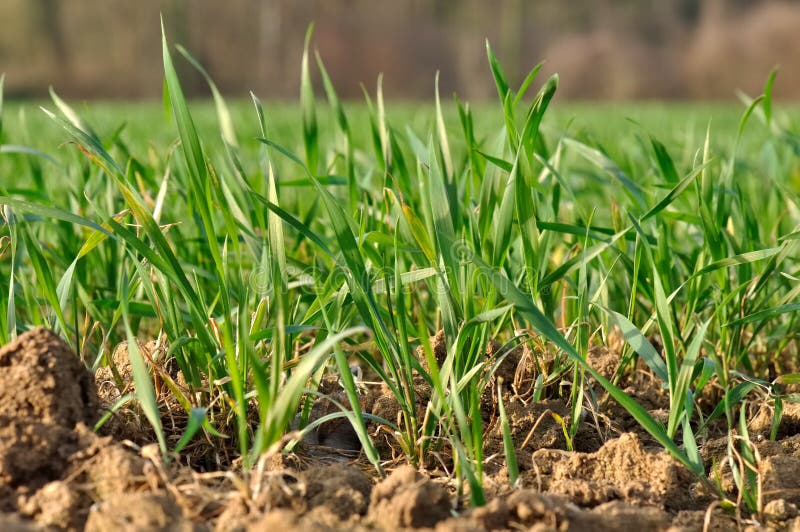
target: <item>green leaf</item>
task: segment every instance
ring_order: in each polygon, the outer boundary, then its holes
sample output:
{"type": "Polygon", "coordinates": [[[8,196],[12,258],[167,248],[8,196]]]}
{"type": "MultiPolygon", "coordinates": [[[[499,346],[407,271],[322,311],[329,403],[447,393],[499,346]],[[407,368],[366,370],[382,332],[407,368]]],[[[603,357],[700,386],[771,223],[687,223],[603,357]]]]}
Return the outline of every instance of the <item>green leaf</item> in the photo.
{"type": "Polygon", "coordinates": [[[657,161],[663,177],[667,183],[677,183],[679,180],[678,174],[673,161],[668,152],[667,148],[660,142],[656,138],[651,136],[650,138],[652,146],[656,156],[657,161]]]}
{"type": "Polygon", "coordinates": [[[303,117],[303,135],[306,154],[306,166],[314,173],[318,171],[319,149],[319,135],[316,114],[314,92],[310,77],[309,64],[309,51],[310,41],[313,34],[314,26],[313,23],[308,26],[305,38],[301,64],[301,97],[300,104],[303,117]]]}
{"type": "Polygon", "coordinates": [[[706,167],[706,165],[702,165],[696,168],[685,177],[672,189],[654,206],[641,216],[640,221],[643,222],[660,212],[672,203],[694,180],[697,176],[701,174],[706,167]]]}
{"type": "Polygon", "coordinates": [[[501,103],[505,101],[509,91],[509,86],[506,80],[499,61],[495,55],[487,38],[485,43],[491,71],[494,78],[498,93],[501,103]]]}
{"type": "Polygon", "coordinates": [[[174,453],[179,454],[183,449],[191,440],[197,432],[203,425],[206,420],[206,408],[191,408],[189,414],[189,419],[181,437],[174,449],[174,453]]]}
{"type": "Polygon", "coordinates": [[[763,107],[767,125],[770,125],[772,118],[772,95],[774,82],[779,69],[776,67],[771,70],[764,87],[763,94],[764,94],[763,107]]]}
{"type": "Polygon", "coordinates": [[[689,419],[688,410],[685,405],[686,398],[689,393],[696,362],[705,337],[706,332],[711,320],[708,320],[696,331],[693,339],[687,350],[678,372],[676,381],[670,396],[670,411],[668,425],[668,434],[676,434],[677,428],[683,419],[689,419]]]}
{"type": "Polygon", "coordinates": [[[130,325],[129,302],[130,285],[124,280],[121,292],[123,296],[121,302],[123,321],[127,339],[127,352],[133,375],[136,396],[148,421],[154,430],[163,456],[168,458],[168,451],[151,375],[146,366],[138,346],[138,341],[130,325]]]}
{"type": "Polygon", "coordinates": [[[505,409],[502,396],[502,384],[498,381],[497,393],[498,405],[498,409],[503,437],[504,452],[506,459],[506,464],[510,483],[512,488],[516,487],[519,477],[519,470],[509,421],[505,409]]]}
{"type": "Polygon", "coordinates": [[[723,325],[723,327],[731,327],[756,322],[762,322],[783,314],[800,311],[800,303],[791,303],[762,310],[749,315],[742,318],[731,321],[723,325]]]}
{"type": "Polygon", "coordinates": [[[177,45],[178,50],[203,77],[206,81],[210,88],[215,105],[223,139],[229,145],[235,147],[238,145],[231,115],[226,103],[213,80],[203,66],[181,45],[177,45]]]}
{"type": "Polygon", "coordinates": [[[613,310],[607,308],[601,305],[595,305],[608,314],[615,322],[620,329],[626,341],[641,358],[659,379],[665,384],[669,382],[669,378],[667,368],[663,360],[656,350],[641,331],[623,315],[613,310]]]}
{"type": "Polygon", "coordinates": [[[728,404],[731,408],[735,405],[739,403],[754,389],[759,385],[756,382],[746,381],[737,384],[728,390],[709,416],[705,420],[697,432],[701,432],[713,421],[724,415],[728,404]]]}
{"type": "Polygon", "coordinates": [[[604,154],[598,150],[590,147],[574,139],[566,138],[562,142],[568,147],[574,150],[588,161],[595,165],[621,184],[624,190],[633,201],[636,207],[642,210],[646,207],[645,196],[640,186],[629,178],[613,161],[604,154]]]}

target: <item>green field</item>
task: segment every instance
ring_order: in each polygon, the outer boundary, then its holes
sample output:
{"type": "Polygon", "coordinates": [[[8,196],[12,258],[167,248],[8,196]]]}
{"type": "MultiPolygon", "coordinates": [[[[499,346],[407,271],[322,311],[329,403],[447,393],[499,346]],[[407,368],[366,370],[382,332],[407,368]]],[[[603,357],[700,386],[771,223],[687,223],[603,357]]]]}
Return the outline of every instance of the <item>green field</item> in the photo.
{"type": "MultiPolygon", "coordinates": [[[[570,449],[584,408],[597,407],[599,392],[608,392],[647,433],[724,501],[757,511],[758,482],[751,470],[735,477],[735,492],[720,489],[698,452],[713,428],[736,436],[728,449],[731,462],[756,463],[743,421],[749,400],[775,406],[774,439],[783,402],[791,402],[799,368],[780,360],[798,360],[800,294],[800,110],[771,100],[769,82],[761,99],[739,105],[551,103],[557,81],[536,78],[525,95],[509,88],[498,66],[493,70],[501,99],[468,107],[453,103],[394,103],[373,92],[369,103],[339,102],[331,86],[315,95],[304,75],[301,102],[185,101],[170,62],[166,63],[169,111],[160,103],[39,102],[53,117],[31,102],[4,102],[0,140],[0,344],[39,324],[55,329],[95,368],[107,364],[111,347],[122,340],[164,338],[190,392],[170,387],[190,421],[175,435],[164,428],[148,363],[137,348],[129,348],[137,400],[166,453],[180,450],[204,430],[212,442],[228,436],[247,466],[283,439],[292,426],[308,432],[338,416],[351,422],[367,458],[380,473],[385,458],[371,440],[370,422],[388,427],[401,453],[416,466],[444,449],[453,456],[453,474],[474,505],[484,503],[482,397],[487,388],[504,404],[494,372],[515,346],[526,344],[555,360],[533,376],[532,401],[563,397],[571,412],[561,423],[570,449]],[[658,420],[619,386],[639,363],[669,396],[669,415],[658,420]],[[394,420],[361,412],[360,385],[347,367],[352,363],[388,389],[399,407],[394,420]],[[320,381],[328,373],[338,374],[346,398],[331,416],[305,426],[320,381]],[[620,348],[617,372],[604,376],[586,362],[591,347],[616,343],[620,348]],[[437,357],[425,339],[443,329],[447,353],[437,357]],[[490,340],[505,346],[492,359],[484,356],[490,340]],[[419,378],[431,389],[420,405],[419,378]]],[[[518,457],[501,407],[509,481],[516,482],[518,457]]]]}

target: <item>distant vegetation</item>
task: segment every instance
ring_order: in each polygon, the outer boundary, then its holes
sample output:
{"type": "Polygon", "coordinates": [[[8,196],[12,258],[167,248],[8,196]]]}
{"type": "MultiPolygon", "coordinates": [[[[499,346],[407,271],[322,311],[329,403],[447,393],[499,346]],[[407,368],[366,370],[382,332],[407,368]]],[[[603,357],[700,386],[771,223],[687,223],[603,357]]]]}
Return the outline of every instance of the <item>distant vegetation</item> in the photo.
{"type": "MultiPolygon", "coordinates": [[[[644,0],[502,1],[405,0],[391,3],[366,0],[319,0],[298,2],[286,0],[143,0],[135,2],[79,0],[5,0],[0,3],[0,19],[5,22],[0,38],[0,67],[7,73],[6,88],[10,96],[43,96],[51,84],[64,96],[114,98],[159,97],[160,77],[157,25],[160,10],[165,15],[170,33],[201,60],[226,95],[246,96],[251,89],[264,98],[293,96],[297,90],[297,69],[303,32],[309,22],[316,21],[315,42],[342,97],[361,99],[361,82],[372,88],[379,72],[385,72],[384,89],[388,98],[432,98],[432,78],[439,69],[442,94],[456,92],[465,99],[489,98],[493,92],[482,53],[484,38],[492,40],[512,79],[519,82],[531,63],[546,60],[545,74],[558,70],[563,82],[560,96],[583,99],[674,98],[733,99],[737,88],[754,94],[775,64],[783,65],[776,96],[800,98],[800,39],[795,38],[800,24],[800,3],[774,0],[644,0]]],[[[190,68],[180,67],[188,96],[207,94],[203,79],[190,68]]]]}

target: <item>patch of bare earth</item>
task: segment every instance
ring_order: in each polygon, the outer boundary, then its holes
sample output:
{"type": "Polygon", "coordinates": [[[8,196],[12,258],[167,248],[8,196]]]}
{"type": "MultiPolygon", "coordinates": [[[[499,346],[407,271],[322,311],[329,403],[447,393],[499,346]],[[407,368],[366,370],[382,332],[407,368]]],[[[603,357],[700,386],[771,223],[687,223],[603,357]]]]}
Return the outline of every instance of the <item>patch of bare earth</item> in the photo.
{"type": "MultiPolygon", "coordinates": [[[[431,530],[442,532],[501,530],[623,530],[729,530],[738,526],[734,516],[719,509],[686,470],[640,431],[630,432],[627,415],[597,389],[597,410],[585,412],[573,446],[580,451],[569,451],[563,425],[569,422],[567,399],[551,388],[539,401],[532,400],[533,383],[554,359],[525,345],[507,347],[491,344],[486,357],[497,368],[482,399],[481,409],[485,426],[485,481],[487,505],[469,509],[466,494],[459,497],[453,479],[441,471],[453,465],[446,448],[441,448],[436,473],[399,465],[397,444],[388,427],[369,422],[390,474],[379,480],[359,452],[359,444],[348,424],[325,423],[300,446],[298,454],[269,456],[246,474],[229,466],[221,471],[197,470],[163,461],[158,449],[147,441],[148,430],[135,406],[118,416],[109,436],[99,436],[89,429],[106,407],[131,390],[126,348],[116,349],[112,359],[115,370],[103,369],[98,375],[99,401],[94,380],[77,357],[53,332],[36,328],[0,350],[0,530],[182,531],[431,530]],[[521,471],[519,486],[510,488],[497,413],[499,380],[521,471]]],[[[778,443],[763,439],[758,445],[763,483],[763,524],[774,529],[800,529],[800,436],[793,435],[800,414],[787,405],[778,443]]],[[[396,422],[400,409],[388,391],[375,386],[362,394],[362,410],[396,422]]],[[[654,414],[664,407],[663,393],[645,375],[621,383],[654,414]]],[[[702,450],[710,470],[717,466],[723,486],[733,490],[731,471],[723,468],[726,442],[711,440],[702,450]]],[[[608,378],[615,374],[620,359],[606,348],[594,348],[588,361],[608,378]]],[[[770,432],[770,412],[756,412],[750,424],[753,435],[770,432]]],[[[335,378],[323,382],[319,390],[342,403],[347,403],[335,378]]],[[[336,411],[331,401],[319,401],[312,407],[312,420],[336,411]]],[[[420,375],[414,389],[421,405],[430,397],[431,389],[420,375]]],[[[442,334],[430,339],[438,362],[446,355],[442,334]]],[[[183,386],[181,374],[163,368],[153,371],[156,381],[162,373],[183,386]]],[[[141,344],[146,360],[158,359],[158,344],[141,344]]]]}

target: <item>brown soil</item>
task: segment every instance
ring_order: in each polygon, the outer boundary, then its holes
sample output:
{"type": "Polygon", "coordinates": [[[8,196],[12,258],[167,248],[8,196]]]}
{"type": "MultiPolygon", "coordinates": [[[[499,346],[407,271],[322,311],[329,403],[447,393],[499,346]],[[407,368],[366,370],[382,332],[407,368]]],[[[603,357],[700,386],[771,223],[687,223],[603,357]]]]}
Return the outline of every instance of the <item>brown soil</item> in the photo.
{"type": "MultiPolygon", "coordinates": [[[[444,447],[432,470],[422,471],[400,463],[397,442],[385,426],[369,423],[390,475],[380,481],[360,454],[356,436],[347,423],[325,423],[301,445],[297,454],[266,457],[247,475],[228,462],[220,472],[164,463],[146,427],[129,422],[138,415],[135,407],[113,427],[111,436],[98,436],[89,428],[107,406],[131,388],[130,374],[126,367],[126,350],[118,349],[112,359],[116,369],[98,372],[99,401],[93,378],[74,354],[54,333],[38,328],[0,349],[0,531],[56,530],[195,531],[214,530],[435,530],[439,532],[498,530],[703,530],[728,530],[744,524],[733,513],[725,512],[682,466],[631,424],[625,412],[595,389],[596,407],[585,413],[571,452],[564,431],[570,412],[556,385],[541,401],[532,400],[532,384],[540,371],[554,360],[523,345],[510,350],[491,344],[486,355],[492,361],[503,358],[481,402],[486,429],[485,444],[487,505],[469,509],[468,494],[458,495],[453,479],[442,470],[452,467],[444,447]],[[503,404],[508,415],[521,473],[517,487],[509,487],[496,400],[498,379],[503,379],[503,404]]],[[[762,525],[777,529],[800,529],[800,435],[796,435],[800,411],[787,403],[778,442],[756,438],[762,476],[762,525]]],[[[710,440],[701,448],[705,461],[722,486],[734,493],[726,440],[710,440]]],[[[395,422],[400,410],[388,391],[378,386],[366,389],[361,406],[363,410],[395,422]]],[[[622,384],[654,413],[665,408],[664,395],[647,377],[631,377],[622,384]]],[[[609,378],[615,374],[620,360],[606,348],[591,351],[589,361],[609,378]]],[[[750,426],[753,435],[769,434],[772,413],[755,410],[750,426]]],[[[327,379],[319,389],[343,404],[348,404],[335,379],[327,379]]],[[[319,400],[310,411],[312,420],[337,410],[330,401],[319,400]]],[[[431,389],[419,375],[415,389],[420,405],[430,397],[431,389]]],[[[444,357],[442,337],[432,338],[436,359],[444,357]]],[[[156,360],[158,346],[142,345],[147,360],[156,360]]],[[[169,372],[174,383],[181,384],[180,374],[169,372]]],[[[152,372],[157,380],[163,368],[152,372]]]]}

